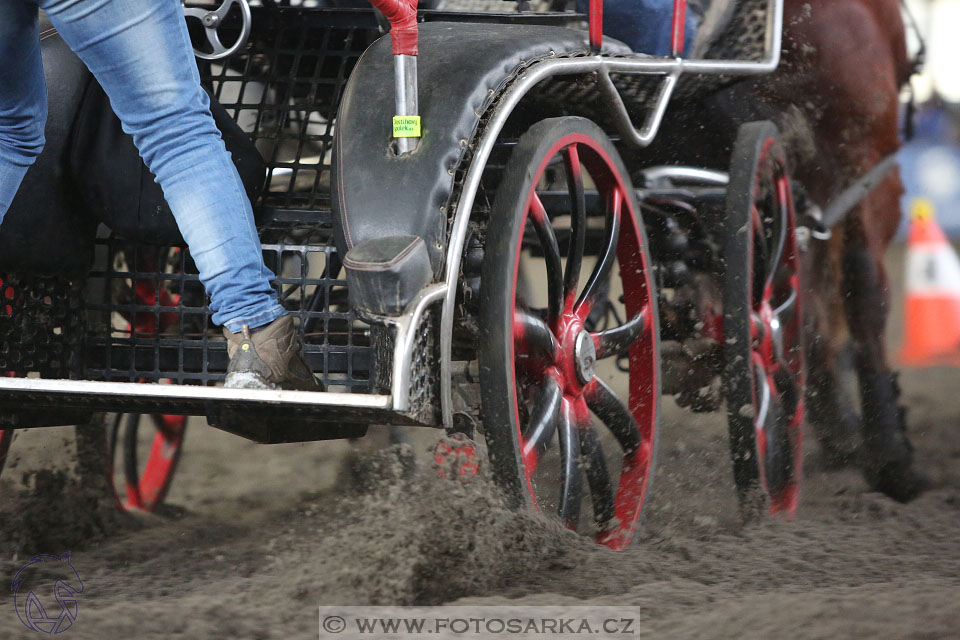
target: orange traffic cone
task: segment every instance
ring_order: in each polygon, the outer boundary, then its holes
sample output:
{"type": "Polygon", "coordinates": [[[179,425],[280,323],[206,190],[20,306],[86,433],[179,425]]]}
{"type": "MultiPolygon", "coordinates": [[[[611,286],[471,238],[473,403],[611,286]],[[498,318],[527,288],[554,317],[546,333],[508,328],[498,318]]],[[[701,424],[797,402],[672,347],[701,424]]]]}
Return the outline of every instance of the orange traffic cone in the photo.
{"type": "Polygon", "coordinates": [[[960,365],[960,260],[933,217],[933,203],[923,197],[912,202],[910,227],[907,244],[904,320],[904,345],[900,353],[900,363],[911,366],[960,365]]]}

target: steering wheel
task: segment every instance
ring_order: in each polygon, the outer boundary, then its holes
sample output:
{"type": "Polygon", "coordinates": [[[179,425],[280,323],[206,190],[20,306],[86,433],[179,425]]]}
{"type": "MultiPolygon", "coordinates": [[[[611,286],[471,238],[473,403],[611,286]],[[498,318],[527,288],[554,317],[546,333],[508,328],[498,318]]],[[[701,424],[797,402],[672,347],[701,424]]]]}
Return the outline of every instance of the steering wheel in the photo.
{"type": "Polygon", "coordinates": [[[194,48],[194,52],[197,58],[210,61],[227,58],[243,48],[247,41],[251,31],[252,19],[250,6],[248,0],[223,0],[219,7],[213,10],[209,10],[193,7],[183,7],[184,18],[199,18],[208,42],[213,49],[211,53],[204,52],[194,48]],[[239,5],[242,17],[242,28],[239,37],[231,47],[225,47],[221,42],[217,30],[234,5],[239,5]]]}

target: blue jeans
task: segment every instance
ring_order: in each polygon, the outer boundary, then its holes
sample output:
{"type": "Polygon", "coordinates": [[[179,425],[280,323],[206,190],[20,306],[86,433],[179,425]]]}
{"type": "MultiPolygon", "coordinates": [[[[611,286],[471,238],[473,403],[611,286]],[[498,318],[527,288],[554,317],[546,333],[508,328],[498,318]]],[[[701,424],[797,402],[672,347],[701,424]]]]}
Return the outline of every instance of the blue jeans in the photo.
{"type": "MultiPolygon", "coordinates": [[[[671,34],[673,10],[673,0],[605,0],[603,8],[604,34],[621,41],[629,46],[635,52],[658,56],[669,56],[671,52],[671,34]]],[[[688,5],[686,16],[683,56],[688,56],[692,50],[698,24],[698,18],[688,5]]],[[[587,0],[578,0],[578,10],[586,12],[588,4],[587,0]]]]}
{"type": "Polygon", "coordinates": [[[179,0],[0,0],[0,222],[8,209],[27,170],[43,147],[47,102],[37,23],[38,7],[44,9],[66,43],[77,53],[105,90],[113,108],[163,190],[211,300],[214,321],[237,333],[244,323],[255,329],[285,315],[270,284],[275,275],[265,266],[250,203],[209,110],[209,100],[201,86],[179,0]]]}

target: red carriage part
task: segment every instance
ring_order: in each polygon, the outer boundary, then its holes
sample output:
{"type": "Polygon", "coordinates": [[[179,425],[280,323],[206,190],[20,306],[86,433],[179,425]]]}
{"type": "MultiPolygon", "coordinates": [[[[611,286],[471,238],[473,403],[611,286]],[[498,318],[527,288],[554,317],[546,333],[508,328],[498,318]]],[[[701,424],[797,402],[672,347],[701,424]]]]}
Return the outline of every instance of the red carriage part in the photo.
{"type": "MultiPolygon", "coordinates": [[[[122,416],[118,416],[111,434],[109,477],[120,507],[129,510],[154,511],[163,501],[169,488],[180,457],[186,424],[186,415],[155,415],[145,416],[131,414],[127,415],[122,444],[120,441],[122,416]],[[156,430],[142,471],[139,464],[138,426],[142,418],[147,418],[156,430]],[[112,468],[118,444],[123,447],[124,500],[114,478],[112,468]]],[[[156,313],[151,312],[138,312],[125,315],[132,336],[155,336],[176,325],[180,317],[176,312],[156,313]]],[[[159,286],[157,281],[143,279],[134,283],[135,298],[138,306],[177,307],[180,301],[180,295],[171,293],[167,287],[159,286]]],[[[153,260],[145,260],[151,264],[142,266],[157,267],[153,260]]]]}
{"type": "Polygon", "coordinates": [[[394,55],[407,55],[416,56],[418,52],[417,0],[370,0],[371,4],[383,13],[390,23],[393,49],[394,55]]]}
{"type": "MultiPolygon", "coordinates": [[[[684,47],[685,27],[687,0],[673,0],[673,11],[671,31],[671,56],[676,57],[681,56],[684,47]]],[[[603,0],[590,0],[588,10],[590,47],[593,53],[599,53],[602,47],[603,25],[603,0]]]]}
{"type": "Polygon", "coordinates": [[[474,442],[462,434],[454,434],[437,442],[434,452],[434,459],[439,477],[450,480],[457,479],[463,482],[477,475],[479,471],[479,456],[474,442]]]}
{"type": "MultiPolygon", "coordinates": [[[[155,314],[151,312],[136,312],[134,318],[131,329],[134,335],[140,335],[153,336],[177,325],[180,316],[174,312],[155,314]]],[[[158,288],[155,282],[150,280],[138,280],[135,285],[135,291],[136,299],[139,305],[167,307],[176,307],[180,300],[180,295],[171,293],[167,288],[158,288]]]]}
{"type": "MultiPolygon", "coordinates": [[[[121,506],[126,509],[136,509],[144,511],[154,511],[163,501],[171,482],[181,453],[186,424],[186,416],[178,415],[150,415],[156,429],[146,463],[141,472],[138,466],[136,452],[136,430],[127,433],[124,445],[125,501],[121,501],[121,506]]],[[[128,418],[139,420],[140,416],[133,415],[128,418]]],[[[117,490],[118,501],[121,498],[117,490]]]]}
{"type": "Polygon", "coordinates": [[[16,305],[22,304],[22,300],[18,301],[17,291],[14,286],[7,284],[0,277],[0,301],[2,301],[2,306],[0,306],[0,313],[7,316],[12,316],[16,305]]]}
{"type": "Polygon", "coordinates": [[[671,55],[674,57],[680,57],[684,48],[685,22],[687,0],[674,0],[671,36],[671,55]]]}
{"type": "MultiPolygon", "coordinates": [[[[121,312],[121,316],[129,323],[128,330],[131,336],[140,336],[149,337],[158,335],[178,325],[180,315],[176,312],[164,312],[157,314],[151,311],[142,311],[130,312],[121,312]]],[[[170,291],[161,281],[149,279],[142,279],[134,281],[134,294],[137,305],[141,307],[177,307],[180,302],[181,296],[170,291]]],[[[153,256],[141,256],[137,257],[136,269],[142,273],[157,272],[161,267],[157,258],[153,256]]]]}
{"type": "Polygon", "coordinates": [[[595,53],[599,53],[602,45],[603,17],[603,0],[589,0],[589,35],[591,50],[595,53]]]}

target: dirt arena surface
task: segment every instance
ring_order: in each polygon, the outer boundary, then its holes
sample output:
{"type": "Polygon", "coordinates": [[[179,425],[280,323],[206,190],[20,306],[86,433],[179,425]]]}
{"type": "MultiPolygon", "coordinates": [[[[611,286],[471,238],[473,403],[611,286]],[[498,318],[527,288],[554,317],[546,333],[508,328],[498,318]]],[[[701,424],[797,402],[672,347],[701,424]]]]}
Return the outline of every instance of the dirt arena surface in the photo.
{"type": "MultiPolygon", "coordinates": [[[[128,521],[91,509],[59,474],[40,474],[44,499],[33,498],[20,487],[24,472],[68,466],[63,444],[73,441],[70,429],[33,430],[17,438],[0,487],[0,639],[37,638],[17,621],[8,584],[33,553],[60,554],[68,550],[85,586],[76,623],[63,637],[80,639],[239,638],[316,638],[318,604],[419,604],[614,605],[631,607],[642,637],[699,638],[955,638],[960,636],[960,375],[959,369],[906,370],[901,377],[917,458],[935,486],[911,505],[901,505],[868,490],[857,472],[823,470],[812,438],[807,439],[806,475],[799,518],[790,523],[765,521],[744,527],[737,513],[722,418],[718,414],[693,415],[665,400],[660,458],[644,529],[631,549],[621,554],[601,549],[538,517],[505,511],[483,479],[465,485],[439,479],[425,463],[411,480],[397,479],[396,452],[360,455],[379,484],[353,489],[340,469],[349,445],[339,442],[263,447],[197,424],[188,430],[184,457],[164,514],[128,521]]],[[[436,433],[415,432],[413,450],[423,461],[436,433]]],[[[892,274],[898,287],[902,261],[899,250],[891,256],[892,274]]],[[[891,342],[896,343],[900,310],[895,306],[891,342]]]]}

